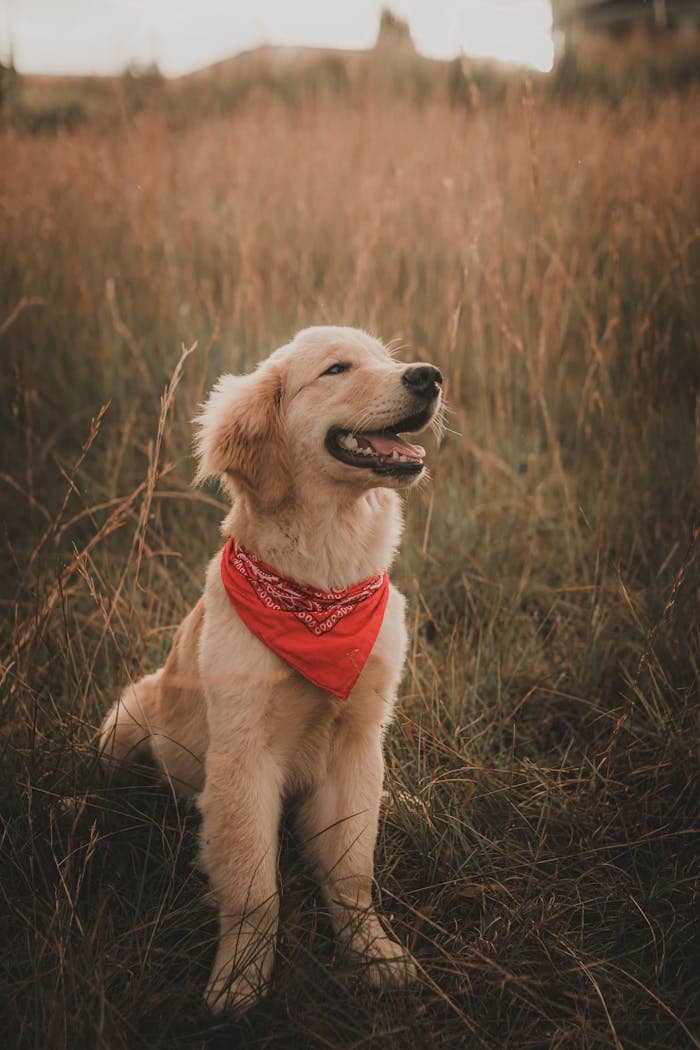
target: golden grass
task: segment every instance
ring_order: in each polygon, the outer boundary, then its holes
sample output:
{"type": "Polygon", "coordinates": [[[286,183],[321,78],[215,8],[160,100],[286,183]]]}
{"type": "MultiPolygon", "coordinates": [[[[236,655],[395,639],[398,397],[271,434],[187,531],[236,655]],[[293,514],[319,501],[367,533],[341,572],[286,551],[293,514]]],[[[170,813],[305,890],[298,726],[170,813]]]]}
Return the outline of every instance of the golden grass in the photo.
{"type": "Polygon", "coordinates": [[[689,948],[694,704],[698,679],[697,557],[693,528],[697,499],[699,108],[694,90],[658,98],[630,97],[618,104],[510,90],[499,104],[451,108],[436,96],[421,104],[397,97],[319,95],[293,107],[265,93],[254,94],[232,114],[173,130],[157,109],[116,124],[111,135],[91,127],[35,138],[5,129],[0,138],[0,346],[3,356],[3,630],[4,758],[7,774],[3,891],[13,915],[3,972],[6,1016],[19,1045],[200,1046],[214,1036],[198,1004],[215,934],[199,877],[190,870],[195,824],[156,787],[105,788],[94,766],[94,730],[121,682],[161,662],[174,626],[200,590],[203,566],[217,543],[218,494],[191,491],[190,420],[204,391],[222,369],[244,370],[305,324],[358,324],[407,345],[404,355],[436,361],[447,376],[450,431],[431,455],[433,482],[409,497],[407,533],[396,576],[411,598],[412,654],[389,747],[388,784],[397,801],[387,817],[377,859],[385,904],[425,967],[421,995],[378,1002],[334,970],[324,916],[291,850],[284,933],[273,997],[251,1019],[226,1031],[243,1045],[425,1045],[635,1047],[691,1045],[693,968],[689,948]],[[183,345],[196,348],[171,382],[183,345]]]}

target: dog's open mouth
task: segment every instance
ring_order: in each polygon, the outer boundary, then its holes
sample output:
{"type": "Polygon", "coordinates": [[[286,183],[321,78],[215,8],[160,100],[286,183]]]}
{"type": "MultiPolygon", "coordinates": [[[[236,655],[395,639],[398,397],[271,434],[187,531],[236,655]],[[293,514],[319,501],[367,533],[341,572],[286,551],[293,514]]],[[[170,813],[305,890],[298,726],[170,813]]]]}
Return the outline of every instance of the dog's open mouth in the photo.
{"type": "Polygon", "coordinates": [[[356,467],[370,469],[379,474],[415,475],[423,471],[425,450],[422,446],[408,442],[398,435],[407,432],[414,432],[423,428],[429,420],[431,413],[425,412],[407,418],[390,427],[360,432],[335,427],[331,429],[326,438],[326,447],[335,458],[346,464],[356,467]]]}

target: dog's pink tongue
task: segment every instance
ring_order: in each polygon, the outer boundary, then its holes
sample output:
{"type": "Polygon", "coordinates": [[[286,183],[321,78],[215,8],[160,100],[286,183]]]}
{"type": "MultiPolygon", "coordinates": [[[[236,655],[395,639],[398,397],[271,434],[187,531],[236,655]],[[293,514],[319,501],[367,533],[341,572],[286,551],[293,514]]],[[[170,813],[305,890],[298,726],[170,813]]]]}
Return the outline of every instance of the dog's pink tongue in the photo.
{"type": "Polygon", "coordinates": [[[413,445],[398,437],[374,434],[357,435],[358,441],[364,440],[377,454],[390,457],[395,450],[398,454],[413,459],[422,459],[425,455],[425,449],[419,445],[413,445]]]}

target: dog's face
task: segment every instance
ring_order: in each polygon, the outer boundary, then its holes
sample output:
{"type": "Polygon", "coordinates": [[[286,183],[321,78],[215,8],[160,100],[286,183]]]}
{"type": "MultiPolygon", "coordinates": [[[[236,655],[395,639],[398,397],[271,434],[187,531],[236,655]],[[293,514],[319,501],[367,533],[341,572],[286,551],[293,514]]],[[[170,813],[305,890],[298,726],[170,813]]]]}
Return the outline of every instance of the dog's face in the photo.
{"type": "Polygon", "coordinates": [[[337,484],[363,489],[380,486],[400,488],[416,483],[424,471],[425,449],[399,436],[420,431],[437,418],[441,402],[442,375],[430,364],[405,364],[393,359],[380,342],[358,329],[321,327],[301,331],[292,342],[276,351],[249,376],[222,376],[198,420],[199,479],[216,473],[246,490],[263,505],[277,506],[296,488],[311,496],[314,485],[337,484]]]}

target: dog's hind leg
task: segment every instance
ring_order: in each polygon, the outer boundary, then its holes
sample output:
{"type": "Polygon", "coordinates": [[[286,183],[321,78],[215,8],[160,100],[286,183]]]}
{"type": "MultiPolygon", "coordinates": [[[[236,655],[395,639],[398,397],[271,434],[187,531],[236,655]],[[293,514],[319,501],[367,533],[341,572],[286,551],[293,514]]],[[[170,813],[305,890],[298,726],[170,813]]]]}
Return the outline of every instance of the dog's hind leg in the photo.
{"type": "Polygon", "coordinates": [[[163,672],[162,668],[156,672],[146,676],[126,689],[123,694],[113,705],[102,724],[100,732],[100,750],[102,763],[109,768],[146,762],[154,758],[151,743],[151,737],[156,728],[157,694],[163,672]]]}

